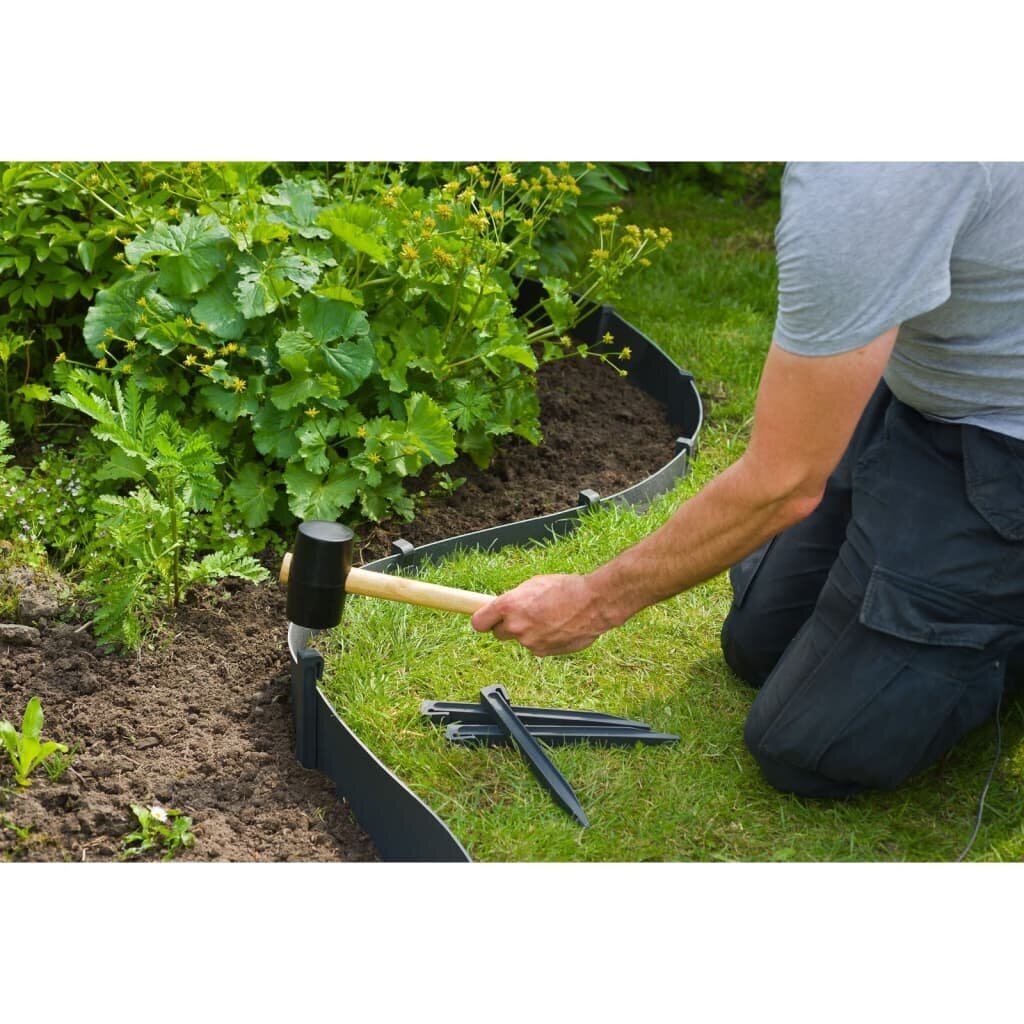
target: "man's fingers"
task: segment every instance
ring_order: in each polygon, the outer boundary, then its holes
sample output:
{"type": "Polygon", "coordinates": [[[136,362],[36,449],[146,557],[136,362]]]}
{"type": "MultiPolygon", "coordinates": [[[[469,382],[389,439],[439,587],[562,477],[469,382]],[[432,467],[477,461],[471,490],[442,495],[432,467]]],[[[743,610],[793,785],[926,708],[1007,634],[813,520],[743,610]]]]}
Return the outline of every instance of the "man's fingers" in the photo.
{"type": "Polygon", "coordinates": [[[502,621],[503,615],[499,607],[495,607],[498,600],[497,598],[478,608],[471,618],[471,624],[474,630],[481,632],[489,632],[502,621]]]}

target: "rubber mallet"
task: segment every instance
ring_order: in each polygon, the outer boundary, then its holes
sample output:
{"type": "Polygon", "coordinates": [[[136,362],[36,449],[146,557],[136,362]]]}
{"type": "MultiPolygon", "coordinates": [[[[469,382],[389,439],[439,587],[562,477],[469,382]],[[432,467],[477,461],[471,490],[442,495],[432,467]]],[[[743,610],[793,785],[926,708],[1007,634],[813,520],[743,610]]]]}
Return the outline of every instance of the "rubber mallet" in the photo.
{"type": "Polygon", "coordinates": [[[280,572],[280,582],[287,585],[287,617],[290,623],[312,630],[329,629],[340,624],[346,593],[382,598],[442,610],[471,614],[488,601],[492,600],[492,596],[379,572],[352,567],[351,560],[354,535],[352,530],[342,524],[328,521],[309,521],[300,523],[293,552],[285,555],[280,572]]]}

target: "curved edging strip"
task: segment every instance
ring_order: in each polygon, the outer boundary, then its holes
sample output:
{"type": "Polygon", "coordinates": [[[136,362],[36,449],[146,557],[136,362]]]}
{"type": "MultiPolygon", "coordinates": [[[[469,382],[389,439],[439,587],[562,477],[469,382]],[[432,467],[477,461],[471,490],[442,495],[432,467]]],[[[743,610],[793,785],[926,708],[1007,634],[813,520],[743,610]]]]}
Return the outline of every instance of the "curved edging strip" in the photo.
{"type": "Polygon", "coordinates": [[[633,381],[647,393],[666,406],[670,422],[681,431],[675,442],[675,454],[666,465],[642,481],[618,493],[604,498],[583,484],[577,506],[543,516],[485,529],[415,547],[403,539],[393,542],[393,555],[366,564],[363,568],[382,571],[415,568],[457,552],[472,549],[489,551],[510,545],[521,545],[567,534],[576,528],[583,512],[604,504],[627,505],[641,510],[688,473],[690,458],[695,454],[699,432],[703,422],[703,407],[693,376],[680,368],[653,342],[606,305],[591,314],[575,331],[580,340],[594,347],[616,352],[627,346],[632,354],[627,364],[622,364],[633,381]],[[613,337],[613,344],[602,347],[601,340],[607,333],[613,337]]]}
{"type": "MultiPolygon", "coordinates": [[[[552,514],[472,532],[417,547],[402,539],[393,543],[394,554],[362,566],[369,570],[413,569],[456,552],[473,549],[488,551],[511,545],[521,545],[571,533],[588,509],[609,503],[642,509],[687,474],[703,421],[703,408],[693,376],[677,366],[656,344],[623,319],[609,305],[594,308],[573,333],[593,349],[613,353],[627,347],[632,351],[628,364],[622,364],[636,384],[667,407],[669,419],[680,431],[672,458],[662,468],[634,486],[605,498],[583,485],[578,505],[552,514]]],[[[317,684],[323,672],[323,659],[316,650],[306,649],[293,666],[291,694],[296,736],[296,756],[305,767],[321,770],[334,781],[339,798],[347,800],[357,820],[372,839],[384,861],[470,861],[468,853],[444,822],[367,748],[338,715],[317,684]]],[[[519,299],[520,309],[531,308],[542,293],[538,282],[522,281],[519,299]]]]}

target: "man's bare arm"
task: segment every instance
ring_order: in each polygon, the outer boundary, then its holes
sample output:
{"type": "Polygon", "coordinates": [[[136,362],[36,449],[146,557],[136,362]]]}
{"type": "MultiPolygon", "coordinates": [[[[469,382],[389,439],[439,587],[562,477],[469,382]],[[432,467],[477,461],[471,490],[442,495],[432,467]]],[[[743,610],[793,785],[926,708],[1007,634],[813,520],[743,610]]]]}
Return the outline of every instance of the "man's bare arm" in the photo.
{"type": "Polygon", "coordinates": [[[867,345],[848,353],[821,357],[798,356],[772,346],[760,382],[751,441],[744,455],[682,506],[659,529],[589,574],[538,576],[488,603],[473,616],[473,628],[493,631],[500,639],[515,639],[539,656],[581,650],[607,629],[617,626],[645,607],[679,593],[727,569],[771,537],[807,516],[819,503],[828,477],[839,461],[890,356],[898,330],[895,326],[867,345]]]}

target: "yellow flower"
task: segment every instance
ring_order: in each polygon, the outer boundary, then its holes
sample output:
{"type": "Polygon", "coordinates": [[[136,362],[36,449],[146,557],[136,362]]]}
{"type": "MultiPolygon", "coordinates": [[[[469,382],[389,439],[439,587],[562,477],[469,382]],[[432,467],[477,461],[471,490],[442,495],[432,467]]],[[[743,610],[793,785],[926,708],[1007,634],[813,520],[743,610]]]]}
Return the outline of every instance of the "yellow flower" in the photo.
{"type": "Polygon", "coordinates": [[[319,409],[312,407],[308,407],[304,410],[304,414],[309,418],[312,419],[319,415],[320,411],[319,409]]]}
{"type": "Polygon", "coordinates": [[[67,358],[65,352],[61,352],[55,357],[55,362],[61,362],[66,361],[67,358]]]}
{"type": "Polygon", "coordinates": [[[137,348],[137,343],[134,339],[126,341],[125,347],[128,352],[134,352],[137,348]]]}
{"type": "Polygon", "coordinates": [[[374,464],[378,464],[381,460],[381,456],[375,453],[370,453],[368,456],[369,461],[374,464]]]}
{"type": "Polygon", "coordinates": [[[145,297],[141,295],[137,301],[137,305],[143,307],[147,306],[147,301],[145,297]]]}
{"type": "Polygon", "coordinates": [[[108,362],[106,358],[102,358],[96,362],[95,366],[99,369],[103,369],[107,368],[108,362]]]}
{"type": "Polygon", "coordinates": [[[235,377],[232,382],[231,387],[237,393],[244,392],[247,386],[247,382],[239,377],[235,377]]]}
{"type": "Polygon", "coordinates": [[[186,358],[184,362],[185,366],[193,366],[197,361],[197,357],[193,354],[189,354],[186,358]]]}
{"type": "Polygon", "coordinates": [[[452,207],[446,203],[441,203],[436,206],[436,211],[438,215],[442,220],[446,220],[450,218],[452,214],[452,207]]]}
{"type": "Polygon", "coordinates": [[[361,425],[357,429],[356,433],[359,438],[365,438],[367,435],[367,431],[366,427],[361,425]]]}
{"type": "Polygon", "coordinates": [[[439,246],[435,246],[432,250],[432,254],[438,263],[446,267],[454,265],[454,258],[446,251],[439,246]]]}
{"type": "Polygon", "coordinates": [[[401,244],[400,253],[401,258],[411,261],[418,259],[419,255],[418,250],[413,245],[408,242],[401,244]]]}
{"type": "Polygon", "coordinates": [[[501,175],[500,181],[502,185],[509,187],[514,187],[518,182],[517,176],[513,173],[509,172],[501,175]]]}
{"type": "Polygon", "coordinates": [[[466,167],[466,172],[475,177],[480,175],[480,169],[478,165],[473,164],[466,167]]]}
{"type": "Polygon", "coordinates": [[[622,349],[619,355],[621,359],[625,360],[629,360],[632,354],[631,349],[627,346],[622,349]]]}
{"type": "Polygon", "coordinates": [[[468,187],[459,194],[458,199],[463,202],[468,203],[472,202],[476,197],[475,191],[471,188],[468,187]]]}
{"type": "Polygon", "coordinates": [[[609,345],[615,340],[611,332],[605,332],[602,338],[602,342],[609,345]]]}
{"type": "Polygon", "coordinates": [[[590,255],[593,260],[598,261],[606,261],[609,257],[609,252],[603,248],[593,249],[590,255]]]}
{"type": "Polygon", "coordinates": [[[125,375],[129,374],[132,369],[132,365],[130,361],[126,360],[118,364],[117,368],[119,372],[125,375]]]}

